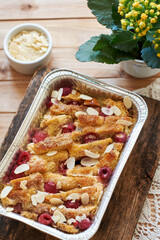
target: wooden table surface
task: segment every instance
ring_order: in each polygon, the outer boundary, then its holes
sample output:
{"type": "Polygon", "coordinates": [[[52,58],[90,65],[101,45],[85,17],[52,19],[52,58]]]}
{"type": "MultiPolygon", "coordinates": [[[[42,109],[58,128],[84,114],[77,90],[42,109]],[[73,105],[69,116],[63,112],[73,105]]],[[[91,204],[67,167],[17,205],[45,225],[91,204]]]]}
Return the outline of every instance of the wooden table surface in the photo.
{"type": "Polygon", "coordinates": [[[152,78],[138,79],[132,77],[127,74],[121,69],[120,64],[116,65],[109,65],[91,62],[85,63],[78,62],[75,57],[75,54],[79,46],[91,37],[100,34],[109,32],[109,30],[99,24],[87,6],[86,0],[59,0],[61,1],[53,0],[13,0],[4,1],[0,0],[0,145],[2,143],[9,126],[17,110],[20,103],[23,98],[28,85],[32,76],[26,76],[16,72],[11,68],[3,50],[3,41],[4,37],[11,28],[19,24],[28,22],[29,23],[37,23],[48,29],[48,30],[52,36],[53,44],[52,59],[50,65],[55,68],[67,68],[89,75],[105,82],[114,84],[130,90],[134,90],[148,85],[160,76],[159,74],[152,78]]]}

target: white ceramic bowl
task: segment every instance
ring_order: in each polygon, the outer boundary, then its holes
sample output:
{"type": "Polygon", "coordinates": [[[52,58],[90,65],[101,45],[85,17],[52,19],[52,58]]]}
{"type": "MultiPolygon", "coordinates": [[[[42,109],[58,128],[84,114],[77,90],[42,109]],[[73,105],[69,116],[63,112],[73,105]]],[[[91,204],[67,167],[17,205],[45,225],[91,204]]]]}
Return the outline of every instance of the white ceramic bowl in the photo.
{"type": "Polygon", "coordinates": [[[50,61],[51,60],[52,48],[52,38],[49,32],[43,27],[37,24],[31,24],[25,23],[27,24],[22,24],[15,27],[10,30],[7,34],[4,39],[4,43],[3,45],[5,53],[10,63],[11,67],[17,71],[17,72],[28,75],[33,74],[34,72],[38,67],[47,65],[50,61]],[[11,38],[16,35],[23,30],[36,30],[43,33],[47,38],[48,42],[48,48],[44,55],[31,62],[25,62],[18,60],[17,60],[9,53],[8,49],[8,45],[11,38]]]}

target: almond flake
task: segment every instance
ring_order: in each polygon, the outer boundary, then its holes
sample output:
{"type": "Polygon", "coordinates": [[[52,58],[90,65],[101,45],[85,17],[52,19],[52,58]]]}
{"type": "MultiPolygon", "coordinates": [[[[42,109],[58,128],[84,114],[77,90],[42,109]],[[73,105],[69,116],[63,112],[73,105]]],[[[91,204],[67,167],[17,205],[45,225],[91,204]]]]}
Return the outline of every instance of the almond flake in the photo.
{"type": "Polygon", "coordinates": [[[129,121],[122,119],[118,119],[116,123],[117,124],[121,124],[127,126],[131,126],[133,123],[129,121]]]}
{"type": "Polygon", "coordinates": [[[45,197],[49,194],[45,192],[38,191],[38,193],[34,195],[31,196],[31,200],[33,205],[36,206],[37,206],[37,203],[43,203],[45,199],[45,197]]]}
{"type": "Polygon", "coordinates": [[[86,111],[88,115],[94,115],[98,116],[99,114],[99,112],[93,108],[92,107],[88,107],[86,111]]]}
{"type": "Polygon", "coordinates": [[[114,146],[113,142],[112,144],[108,145],[105,151],[104,152],[104,153],[108,153],[111,152],[114,146]]]}
{"type": "Polygon", "coordinates": [[[43,203],[45,199],[45,197],[49,194],[45,192],[37,191],[39,192],[35,195],[37,203],[43,203]]]}
{"type": "Polygon", "coordinates": [[[37,203],[35,195],[32,195],[31,198],[32,204],[33,206],[37,206],[37,203]]]}
{"type": "Polygon", "coordinates": [[[61,209],[65,208],[65,205],[61,205],[57,208],[61,209]]]}
{"type": "Polygon", "coordinates": [[[59,223],[61,223],[66,222],[66,218],[65,217],[60,211],[56,210],[55,209],[53,216],[51,217],[55,224],[58,222],[59,223]]]}
{"type": "Polygon", "coordinates": [[[24,180],[20,182],[20,188],[24,190],[26,190],[27,189],[26,184],[27,184],[27,180],[24,180]]]}
{"type": "Polygon", "coordinates": [[[58,151],[49,151],[49,152],[45,154],[48,156],[52,156],[58,153],[56,152],[58,151]]]}
{"type": "Polygon", "coordinates": [[[76,200],[80,198],[80,195],[77,193],[71,193],[71,194],[67,196],[66,200],[76,200]]]}
{"type": "Polygon", "coordinates": [[[61,100],[62,95],[63,91],[63,88],[60,88],[58,91],[57,100],[61,100]]]}
{"type": "Polygon", "coordinates": [[[12,207],[7,207],[6,210],[7,212],[11,212],[15,209],[12,207]]]}
{"type": "Polygon", "coordinates": [[[86,156],[90,157],[91,158],[99,158],[100,156],[100,154],[97,154],[87,150],[84,150],[86,156]]]}
{"type": "Polygon", "coordinates": [[[83,221],[82,220],[86,219],[86,215],[84,214],[81,216],[76,216],[76,218],[75,219],[79,222],[83,221]]]}
{"type": "Polygon", "coordinates": [[[113,106],[110,108],[116,116],[120,116],[121,115],[121,111],[118,107],[114,105],[115,106],[113,106]]]}
{"type": "MultiPolygon", "coordinates": [[[[60,217],[58,216],[54,216],[54,215],[51,217],[54,223],[56,224],[60,219],[60,217]]],[[[57,210],[56,209],[56,211],[57,211],[57,210]]]]}
{"type": "Polygon", "coordinates": [[[75,113],[75,115],[77,118],[81,115],[87,115],[86,112],[78,111],[75,113]]]}
{"type": "Polygon", "coordinates": [[[51,207],[51,210],[54,211],[58,208],[56,207],[51,207]]]}
{"type": "Polygon", "coordinates": [[[7,186],[2,190],[1,195],[1,199],[2,199],[8,196],[8,195],[11,191],[13,188],[12,186],[7,186]]]}
{"type": "Polygon", "coordinates": [[[92,100],[92,97],[89,96],[84,94],[80,94],[80,98],[84,100],[92,100]]]}
{"type": "Polygon", "coordinates": [[[59,101],[57,99],[53,98],[51,98],[51,102],[55,105],[58,105],[59,103],[59,101]]]}
{"type": "Polygon", "coordinates": [[[125,96],[123,100],[123,102],[126,108],[128,109],[132,107],[132,101],[129,96],[125,96]]]}
{"type": "Polygon", "coordinates": [[[78,92],[77,91],[73,89],[71,93],[73,95],[74,95],[78,92]]]}
{"type": "Polygon", "coordinates": [[[113,110],[111,108],[103,107],[102,106],[101,111],[106,115],[110,115],[108,116],[113,115],[113,110]]]}
{"type": "Polygon", "coordinates": [[[63,204],[63,201],[61,199],[55,198],[51,198],[50,201],[51,204],[55,205],[59,205],[63,204]]]}
{"type": "Polygon", "coordinates": [[[81,165],[84,166],[92,166],[98,163],[99,161],[98,160],[93,158],[86,157],[81,160],[81,165]]]}
{"type": "Polygon", "coordinates": [[[81,201],[83,205],[87,205],[89,202],[89,194],[87,193],[83,193],[81,196],[81,201]]]}
{"type": "Polygon", "coordinates": [[[16,168],[14,172],[16,174],[18,174],[26,171],[29,170],[29,165],[27,164],[22,164],[16,168]]]}
{"type": "Polygon", "coordinates": [[[67,163],[67,168],[69,169],[73,169],[75,165],[75,157],[70,157],[70,159],[69,157],[65,163],[66,165],[67,163]]]}
{"type": "Polygon", "coordinates": [[[61,182],[59,180],[56,185],[56,189],[61,189],[61,182]]]}
{"type": "Polygon", "coordinates": [[[53,90],[51,94],[51,98],[55,98],[55,100],[58,96],[58,91],[54,90],[53,90]]]}
{"type": "Polygon", "coordinates": [[[70,225],[75,222],[77,221],[73,218],[71,218],[67,220],[67,223],[70,225]]]}

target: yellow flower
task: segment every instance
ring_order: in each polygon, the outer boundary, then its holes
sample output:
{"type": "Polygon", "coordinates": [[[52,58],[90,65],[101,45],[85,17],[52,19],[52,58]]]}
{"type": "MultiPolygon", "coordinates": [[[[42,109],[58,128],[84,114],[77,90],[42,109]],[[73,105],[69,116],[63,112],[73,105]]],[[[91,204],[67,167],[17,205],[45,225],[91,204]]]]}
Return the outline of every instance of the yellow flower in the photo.
{"type": "Polygon", "coordinates": [[[139,36],[140,37],[145,36],[150,29],[153,28],[154,24],[158,21],[158,17],[160,14],[160,4],[156,4],[157,1],[155,0],[119,0],[119,3],[118,12],[123,18],[121,21],[122,28],[125,30],[129,29],[127,28],[128,26],[132,27],[135,33],[135,36],[139,36]]]}
{"type": "Polygon", "coordinates": [[[141,15],[141,19],[144,20],[148,17],[147,14],[143,13],[141,15]]]}
{"type": "Polygon", "coordinates": [[[150,22],[152,23],[156,23],[156,19],[154,18],[152,18],[150,22]]]}
{"type": "Polygon", "coordinates": [[[157,49],[159,45],[157,44],[155,44],[155,49],[157,49]]]}

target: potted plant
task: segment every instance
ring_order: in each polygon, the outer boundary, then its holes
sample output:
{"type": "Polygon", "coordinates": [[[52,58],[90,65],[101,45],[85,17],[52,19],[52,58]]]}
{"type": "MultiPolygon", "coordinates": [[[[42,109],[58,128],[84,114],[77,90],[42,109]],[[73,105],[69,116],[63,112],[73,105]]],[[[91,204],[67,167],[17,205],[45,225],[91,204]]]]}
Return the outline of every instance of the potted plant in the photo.
{"type": "Polygon", "coordinates": [[[110,35],[101,34],[101,35],[92,37],[91,39],[80,46],[79,50],[76,54],[77,59],[82,62],[94,61],[109,64],[116,64],[122,61],[122,65],[125,71],[134,76],[139,77],[145,77],[154,75],[159,71],[160,65],[160,0],[112,0],[88,0],[88,6],[92,11],[92,13],[96,16],[99,23],[112,30],[110,35]]]}

